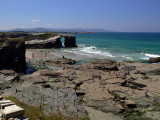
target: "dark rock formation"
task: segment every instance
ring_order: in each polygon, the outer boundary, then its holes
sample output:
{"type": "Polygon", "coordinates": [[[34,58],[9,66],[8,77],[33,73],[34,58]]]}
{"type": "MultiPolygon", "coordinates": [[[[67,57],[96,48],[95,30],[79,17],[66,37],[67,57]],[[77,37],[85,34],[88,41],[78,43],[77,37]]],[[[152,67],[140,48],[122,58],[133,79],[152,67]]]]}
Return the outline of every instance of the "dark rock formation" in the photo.
{"type": "Polygon", "coordinates": [[[49,39],[43,40],[37,40],[25,41],[26,47],[26,48],[35,49],[51,48],[58,48],[62,47],[61,37],[60,36],[56,36],[54,37],[49,39]]]}
{"type": "Polygon", "coordinates": [[[76,44],[76,37],[75,36],[71,36],[67,35],[66,37],[65,35],[65,44],[64,42],[65,47],[78,47],[76,44]]]}
{"type": "Polygon", "coordinates": [[[61,65],[64,64],[72,65],[76,63],[76,61],[72,59],[66,58],[61,58],[57,60],[50,60],[46,61],[47,64],[52,63],[61,65]]]}
{"type": "Polygon", "coordinates": [[[156,63],[160,62],[160,57],[156,57],[158,58],[151,58],[149,59],[149,63],[156,63]]]}
{"type": "Polygon", "coordinates": [[[0,48],[0,69],[12,69],[19,73],[24,73],[26,72],[26,68],[25,53],[25,44],[23,40],[6,40],[2,45],[0,48]]]}

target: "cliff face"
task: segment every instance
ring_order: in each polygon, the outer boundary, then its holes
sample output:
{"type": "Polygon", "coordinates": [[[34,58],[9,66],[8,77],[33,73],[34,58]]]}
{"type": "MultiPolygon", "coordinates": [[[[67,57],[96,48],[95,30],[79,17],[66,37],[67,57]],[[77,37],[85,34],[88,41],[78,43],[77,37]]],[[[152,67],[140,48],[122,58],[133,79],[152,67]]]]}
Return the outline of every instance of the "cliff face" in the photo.
{"type": "Polygon", "coordinates": [[[78,47],[76,44],[76,37],[74,36],[65,36],[65,44],[64,42],[65,47],[78,47]]]}
{"type": "Polygon", "coordinates": [[[17,43],[19,42],[17,41],[13,40],[15,41],[11,41],[11,45],[10,42],[6,41],[3,44],[0,48],[0,69],[12,69],[19,73],[24,73],[26,72],[26,68],[25,53],[25,45],[24,41],[21,41],[21,43],[17,43]]]}
{"type": "MultiPolygon", "coordinates": [[[[51,37],[47,39],[43,39],[41,36],[42,39],[38,39],[38,37],[34,39],[31,40],[27,39],[26,38],[25,45],[26,43],[26,48],[33,49],[37,49],[52,48],[61,48],[62,46],[61,37],[63,36],[65,38],[65,44],[64,42],[65,47],[77,47],[76,42],[76,37],[71,35],[62,35],[62,36],[56,35],[58,36],[51,37]]],[[[32,38],[34,38],[33,36],[32,38]]]]}
{"type": "Polygon", "coordinates": [[[61,37],[59,36],[55,36],[55,37],[45,40],[33,40],[27,41],[25,42],[26,46],[26,48],[35,49],[40,48],[38,49],[49,48],[58,48],[62,47],[61,37]]]}

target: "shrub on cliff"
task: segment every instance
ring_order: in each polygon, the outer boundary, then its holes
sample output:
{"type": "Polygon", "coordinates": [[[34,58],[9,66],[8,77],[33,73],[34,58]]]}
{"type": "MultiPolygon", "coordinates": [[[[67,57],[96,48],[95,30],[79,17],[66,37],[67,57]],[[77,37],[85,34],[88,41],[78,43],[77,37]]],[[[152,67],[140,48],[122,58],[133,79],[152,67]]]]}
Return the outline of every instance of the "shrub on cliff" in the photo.
{"type": "Polygon", "coordinates": [[[57,35],[58,34],[52,33],[43,33],[45,34],[41,34],[35,35],[27,36],[23,39],[27,40],[31,40],[35,39],[42,40],[48,39],[57,35]]]}
{"type": "Polygon", "coordinates": [[[23,44],[24,42],[23,38],[7,38],[7,40],[6,38],[2,44],[4,46],[14,46],[23,44]]]}

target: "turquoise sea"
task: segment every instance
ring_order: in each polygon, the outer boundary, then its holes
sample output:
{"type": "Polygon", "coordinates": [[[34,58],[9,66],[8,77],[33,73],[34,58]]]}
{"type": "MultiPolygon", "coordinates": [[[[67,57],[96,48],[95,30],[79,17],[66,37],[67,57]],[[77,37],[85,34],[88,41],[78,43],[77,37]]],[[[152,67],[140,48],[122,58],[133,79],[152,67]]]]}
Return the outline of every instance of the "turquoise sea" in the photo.
{"type": "Polygon", "coordinates": [[[83,60],[85,61],[93,59],[104,59],[104,58],[108,59],[112,59],[117,61],[126,60],[131,60],[135,61],[146,62],[152,57],[160,57],[160,33],[89,33],[85,34],[74,34],[76,37],[77,45],[80,47],[76,48],[74,48],[62,49],[66,52],[74,53],[78,55],[79,56],[86,56],[83,60]]]}

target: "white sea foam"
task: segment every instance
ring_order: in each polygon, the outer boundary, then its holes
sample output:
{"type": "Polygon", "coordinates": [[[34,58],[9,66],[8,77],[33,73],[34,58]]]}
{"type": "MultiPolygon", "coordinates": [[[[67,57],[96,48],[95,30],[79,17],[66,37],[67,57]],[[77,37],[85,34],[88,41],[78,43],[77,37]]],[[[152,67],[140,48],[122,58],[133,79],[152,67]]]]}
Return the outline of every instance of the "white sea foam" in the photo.
{"type": "Polygon", "coordinates": [[[133,58],[129,57],[125,57],[128,59],[133,60],[133,58]]]}
{"type": "Polygon", "coordinates": [[[91,55],[87,54],[81,53],[78,51],[65,50],[63,51],[67,52],[72,53],[80,55],[88,56],[89,57],[93,57],[91,55]]]}
{"type": "Polygon", "coordinates": [[[71,53],[77,53],[75,51],[65,50],[63,51],[71,53]]]}
{"type": "Polygon", "coordinates": [[[143,57],[139,59],[145,60],[149,60],[149,58],[147,57],[143,57]]]}
{"type": "Polygon", "coordinates": [[[160,55],[150,54],[145,53],[145,56],[152,57],[153,58],[160,57],[160,55]]]}
{"type": "Polygon", "coordinates": [[[52,54],[56,56],[60,57],[62,56],[55,53],[50,53],[48,54],[52,54]]]}
{"type": "Polygon", "coordinates": [[[96,50],[98,49],[94,46],[89,46],[91,47],[84,47],[80,49],[80,51],[86,53],[90,54],[94,54],[108,57],[116,57],[114,56],[108,52],[103,52],[99,50],[96,50]]]}

